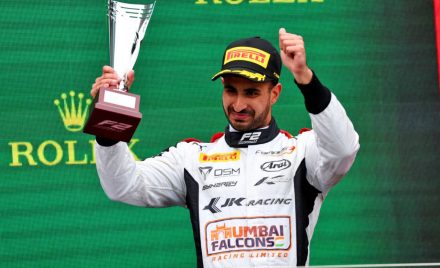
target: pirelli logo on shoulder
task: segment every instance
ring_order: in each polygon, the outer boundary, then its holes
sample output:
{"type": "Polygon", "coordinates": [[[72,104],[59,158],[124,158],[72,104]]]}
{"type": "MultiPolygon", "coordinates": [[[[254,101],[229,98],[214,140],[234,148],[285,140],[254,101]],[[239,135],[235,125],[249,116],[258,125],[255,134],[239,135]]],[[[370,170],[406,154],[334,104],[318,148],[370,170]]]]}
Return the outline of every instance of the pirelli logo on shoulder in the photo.
{"type": "Polygon", "coordinates": [[[199,162],[203,163],[206,162],[221,162],[238,161],[240,158],[240,151],[234,151],[232,152],[224,153],[220,153],[210,154],[200,153],[199,158],[199,162]]]}
{"type": "Polygon", "coordinates": [[[230,62],[238,60],[250,62],[258,65],[264,67],[262,68],[267,68],[268,63],[270,58],[270,54],[264,51],[254,48],[241,46],[243,47],[235,47],[227,50],[225,56],[223,65],[224,64],[225,65],[230,62]]]}

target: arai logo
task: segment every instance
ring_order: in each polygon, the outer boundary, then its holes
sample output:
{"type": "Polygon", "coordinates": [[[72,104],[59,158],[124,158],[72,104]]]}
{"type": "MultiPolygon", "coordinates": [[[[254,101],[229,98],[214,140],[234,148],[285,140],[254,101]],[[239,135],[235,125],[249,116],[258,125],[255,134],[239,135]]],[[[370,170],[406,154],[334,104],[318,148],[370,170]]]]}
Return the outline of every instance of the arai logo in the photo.
{"type": "Polygon", "coordinates": [[[291,166],[291,162],[285,159],[280,160],[267,162],[263,163],[260,168],[264,171],[269,172],[275,172],[283,170],[288,168],[291,166]]]}

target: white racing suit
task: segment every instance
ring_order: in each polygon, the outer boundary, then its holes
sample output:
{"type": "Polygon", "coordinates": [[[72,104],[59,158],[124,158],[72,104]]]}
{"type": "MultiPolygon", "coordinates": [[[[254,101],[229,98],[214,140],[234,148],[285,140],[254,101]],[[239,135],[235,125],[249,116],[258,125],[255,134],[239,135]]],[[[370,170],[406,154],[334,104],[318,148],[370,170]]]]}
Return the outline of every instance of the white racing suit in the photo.
{"type": "MultiPolygon", "coordinates": [[[[181,142],[155,157],[136,162],[126,144],[122,142],[109,146],[96,145],[97,170],[104,190],[110,199],[138,206],[151,207],[183,206],[189,209],[195,242],[198,267],[251,267],[255,266],[274,267],[289,267],[309,265],[309,245],[323,200],[330,188],[338,182],[350,168],[359,149],[358,136],[338,99],[314,77],[309,85],[299,85],[305,99],[306,107],[310,114],[313,130],[304,132],[295,137],[279,130],[273,119],[269,128],[247,132],[233,132],[227,127],[223,135],[211,143],[191,142],[181,142]]],[[[97,138],[98,144],[109,145],[103,141],[97,138]]]]}

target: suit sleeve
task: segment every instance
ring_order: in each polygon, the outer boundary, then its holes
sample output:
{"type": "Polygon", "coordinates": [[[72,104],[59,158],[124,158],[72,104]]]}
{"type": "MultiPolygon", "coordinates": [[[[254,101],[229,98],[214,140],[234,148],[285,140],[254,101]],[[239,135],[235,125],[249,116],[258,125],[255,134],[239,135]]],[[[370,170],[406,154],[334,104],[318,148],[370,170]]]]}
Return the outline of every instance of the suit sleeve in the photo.
{"type": "Polygon", "coordinates": [[[348,171],[353,163],[359,147],[359,137],[354,128],[343,107],[334,94],[321,84],[317,77],[314,75],[312,81],[307,85],[298,85],[305,98],[306,108],[310,115],[313,130],[307,133],[305,138],[306,142],[306,154],[305,158],[307,171],[307,179],[314,187],[323,192],[327,192],[332,186],[339,182],[348,171]]]}
{"type": "Polygon", "coordinates": [[[183,177],[184,169],[184,161],[185,147],[190,145],[186,143],[180,143],[175,147],[171,147],[165,152],[158,156],[147,159],[143,161],[135,161],[126,143],[120,142],[110,146],[105,146],[99,145],[99,139],[95,146],[97,171],[104,191],[111,200],[118,201],[137,206],[154,207],[164,207],[176,205],[185,206],[185,202],[186,188],[183,177]]]}

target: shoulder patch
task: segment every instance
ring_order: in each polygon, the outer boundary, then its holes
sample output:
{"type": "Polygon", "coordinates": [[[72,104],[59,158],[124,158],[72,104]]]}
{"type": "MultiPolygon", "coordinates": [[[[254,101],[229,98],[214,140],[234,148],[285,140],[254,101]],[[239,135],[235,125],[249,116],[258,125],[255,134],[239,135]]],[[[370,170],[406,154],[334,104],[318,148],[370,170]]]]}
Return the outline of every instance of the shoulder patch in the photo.
{"type": "Polygon", "coordinates": [[[217,132],[219,133],[215,133],[211,138],[210,143],[216,142],[219,138],[220,138],[225,134],[222,132],[217,132]]]}
{"type": "Polygon", "coordinates": [[[197,139],[193,138],[187,138],[181,141],[183,142],[187,142],[188,143],[192,142],[196,142],[200,143],[201,141],[197,139]]]}
{"type": "Polygon", "coordinates": [[[303,128],[301,129],[300,129],[298,134],[301,134],[305,132],[313,130],[310,128],[303,128]]]}
{"type": "Polygon", "coordinates": [[[293,137],[288,131],[284,130],[280,130],[280,133],[284,134],[286,137],[290,139],[290,138],[294,138],[293,137]]]}

